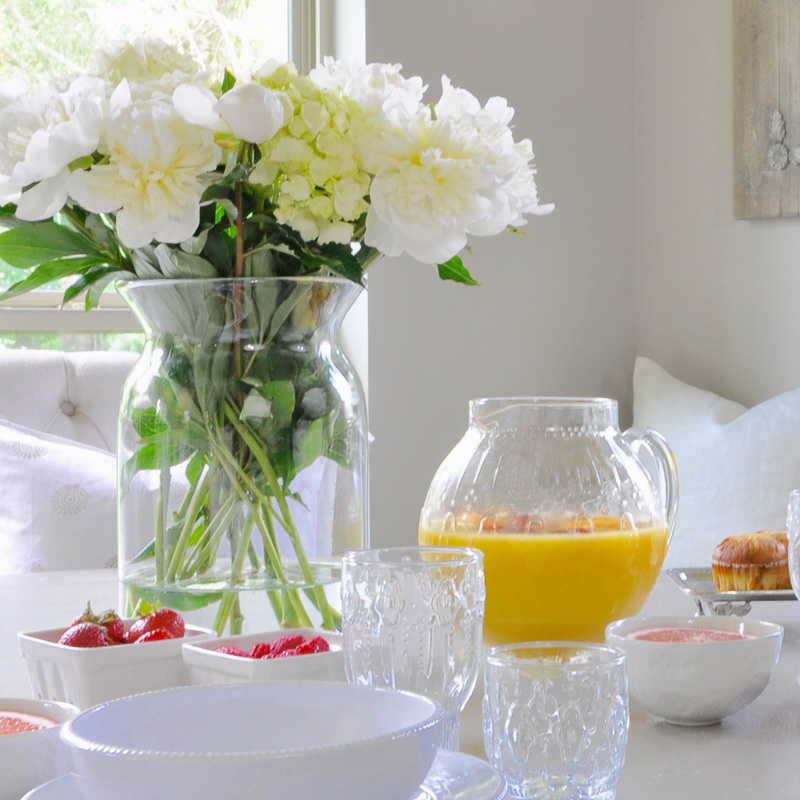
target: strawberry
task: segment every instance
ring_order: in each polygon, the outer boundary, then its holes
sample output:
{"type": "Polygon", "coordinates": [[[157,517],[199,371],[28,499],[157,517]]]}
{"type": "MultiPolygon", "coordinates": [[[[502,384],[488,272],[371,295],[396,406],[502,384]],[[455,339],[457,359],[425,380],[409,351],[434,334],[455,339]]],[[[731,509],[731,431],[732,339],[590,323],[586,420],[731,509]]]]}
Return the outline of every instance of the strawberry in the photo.
{"type": "Polygon", "coordinates": [[[183,638],[185,631],[185,625],[183,620],[177,612],[172,609],[160,608],[142,617],[132,624],[128,631],[126,638],[127,643],[134,642],[145,633],[158,628],[162,628],[169,632],[172,638],[183,638]]]}
{"type": "Polygon", "coordinates": [[[154,628],[144,633],[134,640],[135,644],[175,638],[171,633],[171,632],[164,628],[154,628]]]}
{"type": "Polygon", "coordinates": [[[107,629],[109,636],[114,643],[121,643],[125,641],[125,633],[123,621],[115,611],[110,609],[96,615],[92,610],[89,602],[87,602],[87,606],[82,615],[75,619],[72,623],[73,626],[82,622],[92,622],[103,626],[107,629]]]}
{"type": "Polygon", "coordinates": [[[71,626],[63,633],[57,643],[69,646],[86,648],[110,646],[112,642],[105,627],[96,623],[83,621],[71,626]]]}

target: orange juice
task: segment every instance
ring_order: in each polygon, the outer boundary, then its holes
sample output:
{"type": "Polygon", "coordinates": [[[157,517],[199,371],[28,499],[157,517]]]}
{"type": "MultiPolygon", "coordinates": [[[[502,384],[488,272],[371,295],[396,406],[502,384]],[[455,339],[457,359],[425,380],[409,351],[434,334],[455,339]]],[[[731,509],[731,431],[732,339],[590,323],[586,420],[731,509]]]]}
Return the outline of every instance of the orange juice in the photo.
{"type": "Polygon", "coordinates": [[[534,640],[603,640],[605,626],[611,621],[636,614],[645,602],[656,580],[666,552],[667,530],[663,528],[639,530],[603,530],[590,533],[514,533],[453,530],[437,531],[420,528],[419,544],[475,547],[483,551],[486,588],[486,611],[483,639],[489,644],[534,640]]]}

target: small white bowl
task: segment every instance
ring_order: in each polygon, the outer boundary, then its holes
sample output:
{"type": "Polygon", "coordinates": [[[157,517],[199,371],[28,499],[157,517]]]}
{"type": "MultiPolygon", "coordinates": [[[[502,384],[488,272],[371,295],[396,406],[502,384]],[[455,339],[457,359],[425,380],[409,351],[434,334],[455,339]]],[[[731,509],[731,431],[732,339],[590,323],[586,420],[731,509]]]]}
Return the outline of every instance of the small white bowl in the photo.
{"type": "Polygon", "coordinates": [[[34,714],[48,719],[57,724],[40,730],[0,736],[0,800],[17,800],[33,788],[70,771],[60,740],[61,726],[79,712],[73,705],[32,699],[10,698],[0,698],[0,710],[34,714]]]}
{"type": "Polygon", "coordinates": [[[766,688],[779,658],[783,637],[783,629],[780,625],[746,618],[715,616],[688,617],[663,616],[624,619],[610,624],[606,629],[606,642],[625,650],[627,658],[630,697],[651,713],[673,724],[692,726],[713,724],[744,708],[754,701],[766,688]],[[744,639],[698,643],[660,642],[632,638],[631,634],[653,628],[678,628],[707,629],[742,634],[744,639]]]}
{"type": "Polygon", "coordinates": [[[123,698],[88,709],[72,719],[61,732],[72,758],[73,770],[82,780],[84,800],[172,800],[176,797],[211,800],[227,797],[258,797],[339,800],[408,800],[426,777],[436,756],[442,730],[443,710],[438,703],[420,695],[386,689],[333,682],[301,681],[275,681],[258,683],[182,687],[123,698]]]}
{"type": "MultiPolygon", "coordinates": [[[[33,632],[22,632],[18,636],[21,651],[26,663],[33,692],[36,698],[70,703],[82,709],[122,696],[190,683],[188,671],[183,662],[181,648],[187,638],[211,638],[215,635],[208,629],[186,626],[185,638],[91,648],[78,648],[59,644],[58,640],[65,630],[65,627],[33,632]]],[[[125,620],[126,631],[134,620],[125,620]]]]}
{"type": "Polygon", "coordinates": [[[281,679],[346,681],[341,634],[313,628],[299,628],[240,635],[211,640],[185,642],[182,648],[183,658],[193,684],[224,684],[281,679]],[[244,658],[215,651],[221,647],[236,647],[248,653],[255,644],[263,642],[270,643],[281,636],[294,633],[302,634],[307,640],[321,635],[329,644],[331,649],[325,652],[271,659],[244,658]]]}

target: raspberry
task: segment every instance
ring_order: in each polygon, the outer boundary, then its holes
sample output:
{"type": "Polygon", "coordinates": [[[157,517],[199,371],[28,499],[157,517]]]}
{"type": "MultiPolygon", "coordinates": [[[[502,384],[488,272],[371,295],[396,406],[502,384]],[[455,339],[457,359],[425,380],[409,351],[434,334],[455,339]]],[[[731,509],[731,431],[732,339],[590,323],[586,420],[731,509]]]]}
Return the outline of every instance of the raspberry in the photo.
{"type": "Polygon", "coordinates": [[[254,645],[249,654],[250,657],[258,659],[264,658],[269,656],[271,652],[271,647],[270,643],[265,643],[261,642],[254,645]]]}
{"type": "Polygon", "coordinates": [[[272,654],[277,655],[281,653],[285,650],[293,649],[305,642],[305,637],[301,634],[284,634],[276,639],[271,643],[270,652],[272,654]]]}
{"type": "Polygon", "coordinates": [[[251,658],[250,654],[237,647],[225,646],[215,648],[215,652],[234,656],[246,658],[251,658]]]}
{"type": "Polygon", "coordinates": [[[331,649],[328,641],[321,636],[317,636],[312,639],[308,643],[314,647],[313,652],[327,652],[331,649]]]}

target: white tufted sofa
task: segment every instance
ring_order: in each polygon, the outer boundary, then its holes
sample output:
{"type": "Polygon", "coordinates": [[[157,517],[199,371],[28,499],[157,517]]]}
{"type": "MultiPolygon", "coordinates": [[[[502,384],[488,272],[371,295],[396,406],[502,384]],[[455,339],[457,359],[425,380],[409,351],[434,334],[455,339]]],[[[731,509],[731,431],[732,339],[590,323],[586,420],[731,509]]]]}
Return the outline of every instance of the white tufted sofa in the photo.
{"type": "Polygon", "coordinates": [[[0,350],[0,416],[19,425],[113,452],[116,448],[116,430],[119,405],[124,381],[136,360],[136,354],[124,352],[83,352],[69,353],[50,351],[0,350]]]}
{"type": "Polygon", "coordinates": [[[88,352],[24,351],[0,350],[0,573],[116,566],[116,433],[118,412],[124,380],[138,357],[127,352],[88,352]]]}

